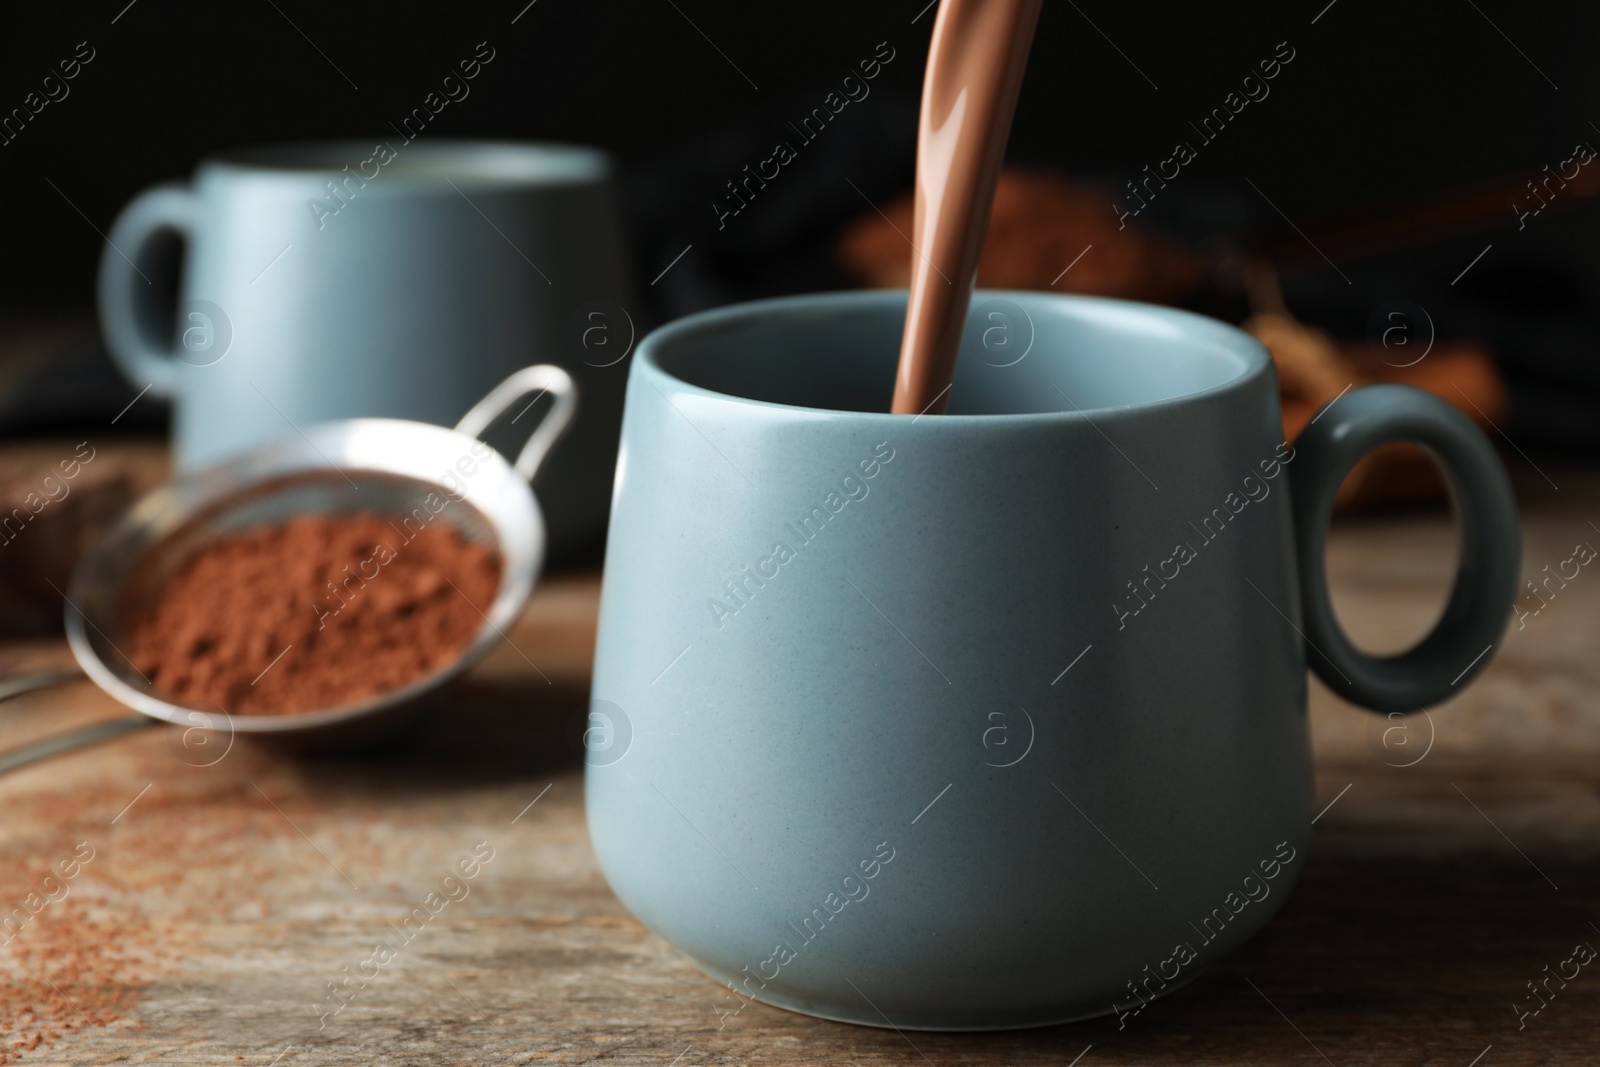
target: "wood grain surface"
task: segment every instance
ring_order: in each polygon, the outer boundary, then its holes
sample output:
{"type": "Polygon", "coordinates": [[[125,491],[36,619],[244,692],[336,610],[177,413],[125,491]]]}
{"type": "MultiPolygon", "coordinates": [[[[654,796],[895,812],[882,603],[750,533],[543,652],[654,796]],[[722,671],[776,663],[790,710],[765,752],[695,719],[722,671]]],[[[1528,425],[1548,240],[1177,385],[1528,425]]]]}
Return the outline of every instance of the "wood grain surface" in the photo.
{"type": "MultiPolygon", "coordinates": [[[[1133,1018],[983,1035],[909,1033],[829,1023],[752,1003],[729,1015],[730,996],[632,918],[605,886],[586,838],[575,730],[585,702],[598,588],[595,574],[553,575],[507,642],[448,699],[383,747],[351,753],[291,753],[239,743],[223,753],[155,728],[0,778],[0,914],[21,906],[53,868],[88,847],[93,854],[0,949],[0,1062],[83,1064],[603,1064],[684,1067],[700,1064],[1210,1064],[1453,1065],[1593,1064],[1600,1056],[1600,965],[1549,988],[1536,1016],[1527,982],[1544,982],[1581,941],[1600,946],[1600,569],[1586,567],[1510,634],[1496,661],[1461,697],[1399,727],[1312,685],[1320,816],[1301,882],[1280,916],[1248,946],[1133,1018]],[[489,857],[425,923],[396,928],[473,849],[489,857]],[[328,985],[376,969],[340,1003],[328,985]],[[384,937],[402,947],[380,966],[364,962],[384,937]]],[[[1370,650],[1402,648],[1436,616],[1454,563],[1454,531],[1443,514],[1352,522],[1337,528],[1329,552],[1341,618],[1370,650]]],[[[1600,539],[1600,477],[1550,469],[1559,491],[1524,467],[1526,577],[1569,558],[1576,543],[1600,539]]],[[[0,742],[8,746],[123,712],[82,683],[3,704],[0,742]]],[[[59,643],[0,645],[0,671],[66,661],[59,643]]]]}

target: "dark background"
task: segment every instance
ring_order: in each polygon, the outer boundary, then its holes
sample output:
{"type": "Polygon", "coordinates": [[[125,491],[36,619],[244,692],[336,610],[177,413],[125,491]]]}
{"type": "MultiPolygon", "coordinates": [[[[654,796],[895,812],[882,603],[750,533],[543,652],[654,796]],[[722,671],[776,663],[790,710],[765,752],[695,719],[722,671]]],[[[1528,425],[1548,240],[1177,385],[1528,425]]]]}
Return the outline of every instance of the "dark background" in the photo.
{"type": "MultiPolygon", "coordinates": [[[[841,285],[825,251],[842,222],[910,184],[921,70],[934,15],[926,0],[757,4],[715,0],[508,0],[496,3],[311,5],[299,0],[244,0],[231,4],[112,0],[108,3],[10,6],[0,36],[0,114],[11,110],[85,40],[96,50],[62,101],[49,104],[0,155],[0,186],[8,209],[0,312],[89,311],[102,234],[128,199],[149,183],[186,174],[206,151],[242,143],[327,136],[382,136],[484,40],[497,51],[464,100],[446,107],[423,135],[570,140],[606,146],[620,161],[641,288],[688,242],[696,249],[652,296],[654,321],[729,299],[841,285]],[[741,218],[720,233],[710,205],[741,166],[762,159],[786,128],[883,41],[897,51],[865,102],[853,106],[741,218]]],[[[1157,160],[1282,40],[1297,50],[1294,62],[1142,218],[1194,244],[1284,221],[1249,182],[1306,232],[1499,176],[1521,181],[1570,156],[1577,140],[1600,141],[1595,5],[1571,1],[1533,6],[1498,0],[1172,3],[1049,0],[1044,9],[1010,148],[1010,157],[1115,186],[1157,160]]],[[[1592,358],[1596,223],[1592,208],[1540,219],[1519,233],[1508,199],[1500,227],[1369,261],[1341,263],[1350,287],[1316,258],[1285,285],[1294,310],[1337,331],[1360,334],[1372,309],[1391,299],[1415,300],[1432,311],[1442,335],[1490,335],[1521,398],[1532,375],[1545,393],[1600,393],[1592,358]],[[1456,288],[1448,282],[1489,241],[1497,248],[1456,288]]]]}

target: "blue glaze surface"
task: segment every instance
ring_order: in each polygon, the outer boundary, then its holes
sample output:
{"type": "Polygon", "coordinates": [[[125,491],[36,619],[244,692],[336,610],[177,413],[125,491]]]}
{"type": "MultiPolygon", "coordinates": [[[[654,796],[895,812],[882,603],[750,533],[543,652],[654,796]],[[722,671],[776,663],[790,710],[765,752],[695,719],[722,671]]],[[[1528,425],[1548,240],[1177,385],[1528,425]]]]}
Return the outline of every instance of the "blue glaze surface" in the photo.
{"type": "MultiPolygon", "coordinates": [[[[588,824],[602,868],[621,899],[645,923],[744,996],[830,1018],[897,1028],[976,1029],[1039,1025],[1134,1008],[1188,980],[1260,929],[1284,903],[1306,860],[1312,789],[1295,544],[1275,375],[1264,349],[1237,329],[1178,310],[1034,293],[976,293],[948,416],[886,415],[905,304],[904,292],[803,296],[720,309],[673,323],[644,340],[630,375],[608,546],[593,697],[616,733],[587,769],[588,824]]],[[[728,991],[707,1016],[738,1010],[728,991]]]]}
{"type": "Polygon", "coordinates": [[[180,468],[196,469],[315,423],[354,417],[392,417],[449,425],[507,375],[533,362],[556,362],[573,375],[584,400],[580,416],[535,483],[558,555],[594,545],[606,527],[607,481],[615,454],[625,370],[619,359],[634,330],[623,305],[633,304],[609,158],[597,150],[571,145],[392,138],[391,159],[381,164],[373,141],[337,141],[261,146],[220,153],[201,161],[191,182],[157,185],[128,204],[112,229],[100,266],[101,318],[109,349],[135,387],[174,397],[173,445],[180,468]],[[188,245],[176,318],[154,298],[159,244],[182,239],[188,245]]]}

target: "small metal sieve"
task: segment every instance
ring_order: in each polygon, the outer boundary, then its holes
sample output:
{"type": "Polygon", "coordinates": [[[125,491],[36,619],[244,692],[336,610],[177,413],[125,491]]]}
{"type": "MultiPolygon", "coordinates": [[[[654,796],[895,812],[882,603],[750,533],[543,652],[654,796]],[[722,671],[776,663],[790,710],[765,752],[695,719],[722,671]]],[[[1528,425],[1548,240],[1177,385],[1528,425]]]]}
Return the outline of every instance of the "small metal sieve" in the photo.
{"type": "MultiPolygon", "coordinates": [[[[512,374],[462,417],[454,429],[396,419],[358,418],[315,425],[239,457],[173,480],[143,496],[93,545],[74,570],[66,597],[66,633],[77,664],[100,688],[142,716],[71,731],[0,755],[0,772],[160,720],[193,731],[271,736],[303,743],[345,743],[375,734],[479,659],[520,616],[542,566],[546,539],[544,521],[529,483],[571,420],[577,403],[570,375],[555,365],[535,365],[512,374]],[[449,523],[463,538],[496,548],[503,565],[499,588],[475,637],[455,662],[404,687],[369,699],[308,713],[234,716],[223,709],[187,708],[161,698],[117,646],[123,604],[150,595],[208,544],[228,534],[306,514],[347,514],[376,511],[403,521],[449,523]],[[481,443],[482,436],[509,415],[513,424],[545,394],[552,402],[513,464],[481,443]]],[[[82,676],[59,671],[0,683],[0,699],[82,676]]]]}

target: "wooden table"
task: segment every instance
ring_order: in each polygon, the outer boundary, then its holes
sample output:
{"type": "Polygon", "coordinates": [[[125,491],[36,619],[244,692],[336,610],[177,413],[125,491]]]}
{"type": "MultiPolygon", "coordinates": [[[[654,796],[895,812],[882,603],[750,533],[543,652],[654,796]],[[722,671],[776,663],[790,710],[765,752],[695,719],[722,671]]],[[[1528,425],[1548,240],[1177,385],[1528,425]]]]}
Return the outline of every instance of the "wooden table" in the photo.
{"type": "MultiPolygon", "coordinates": [[[[585,704],[598,578],[576,573],[550,577],[519,626],[443,712],[377,751],[300,756],[238,744],[225,754],[187,751],[180,735],[151,730],[0,778],[0,909],[21,907],[54,862],[93,852],[0,952],[0,1018],[21,1063],[413,1064],[997,1064],[1482,1064],[1591,1064],[1600,1059],[1600,965],[1585,968],[1520,1028],[1513,1004],[1532,1005],[1527,984],[1558,968],[1581,940],[1600,947],[1600,700],[1600,571],[1588,567],[1520,630],[1516,623],[1496,661],[1461,697],[1400,733],[1312,684],[1320,816],[1301,884],[1283,912],[1254,942],[1120,1028],[1113,1018],[1031,1032],[944,1036],[837,1025],[754,1004],[723,1020],[729,996],[624,911],[599,874],[584,831],[580,765],[568,729],[585,704]],[[480,842],[493,851],[461,900],[448,903],[334,1015],[326,984],[362,970],[373,949],[480,842]],[[57,1015],[29,1022],[25,1003],[57,1015]]],[[[1453,531],[1443,514],[1342,523],[1329,549],[1340,614],[1369,648],[1397,650],[1432,622],[1453,566],[1453,531]]],[[[1578,541],[1600,542],[1600,475],[1547,468],[1557,491],[1514,456],[1526,508],[1525,575],[1567,559],[1578,541]]],[[[122,713],[109,699],[85,685],[16,699],[0,717],[0,741],[8,745],[122,713]]],[[[0,647],[5,670],[66,658],[59,643],[0,647]]]]}

